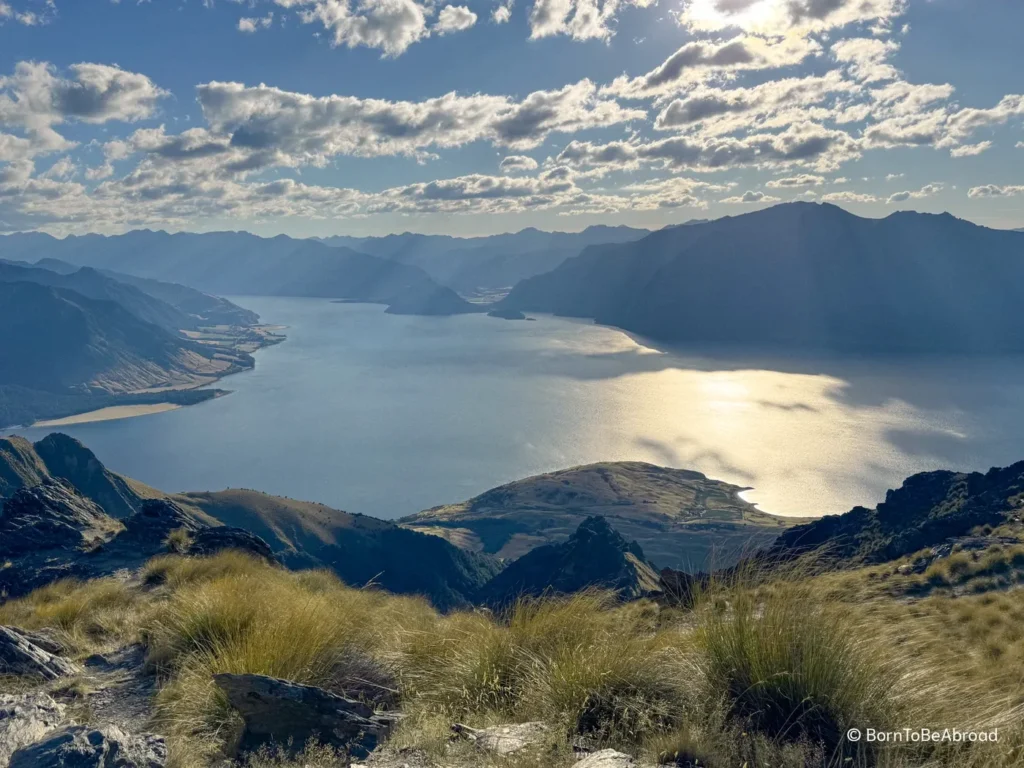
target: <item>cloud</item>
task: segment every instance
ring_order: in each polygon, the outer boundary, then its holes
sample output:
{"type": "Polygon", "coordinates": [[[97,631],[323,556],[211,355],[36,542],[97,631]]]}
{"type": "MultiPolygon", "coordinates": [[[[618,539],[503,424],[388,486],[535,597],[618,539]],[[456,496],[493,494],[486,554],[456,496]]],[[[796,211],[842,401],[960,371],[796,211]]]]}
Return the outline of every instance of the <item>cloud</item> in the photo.
{"type": "Polygon", "coordinates": [[[133,122],[150,117],[155,113],[157,101],[168,94],[143,75],[126,71],[114,66],[86,63],[69,66],[70,77],[62,77],[52,65],[45,62],[19,62],[11,76],[0,77],[0,129],[5,128],[15,133],[0,131],[0,161],[12,161],[72,149],[76,143],[66,139],[56,128],[67,122],[100,124],[112,121],[133,122]]]}
{"type": "Polygon", "coordinates": [[[384,57],[397,57],[406,51],[409,46],[430,35],[426,19],[432,12],[431,7],[411,0],[359,0],[355,6],[348,0],[275,0],[277,5],[287,8],[299,8],[299,18],[304,23],[319,23],[332,33],[332,45],[354,48],[361,46],[383,50],[384,57]]]}
{"type": "Polygon", "coordinates": [[[813,186],[819,186],[825,183],[825,178],[819,175],[805,174],[801,174],[797,176],[774,179],[767,182],[765,186],[774,189],[799,188],[813,186]]]}
{"type": "Polygon", "coordinates": [[[871,23],[876,31],[886,28],[905,11],[906,0],[688,0],[678,16],[679,22],[691,31],[710,32],[736,27],[747,33],[767,35],[803,35],[822,32],[860,22],[871,23]]]}
{"type": "Polygon", "coordinates": [[[969,157],[979,155],[991,148],[994,144],[990,141],[983,141],[976,144],[966,145],[955,147],[950,150],[950,155],[955,158],[969,157]]]}
{"type": "Polygon", "coordinates": [[[492,12],[491,17],[492,21],[496,24],[504,24],[511,20],[511,13],[514,1],[515,0],[504,0],[496,6],[492,12]]]}
{"type": "Polygon", "coordinates": [[[836,203],[875,203],[880,201],[875,195],[844,190],[823,195],[821,199],[825,202],[836,203]]]}
{"type": "Polygon", "coordinates": [[[702,135],[748,132],[761,127],[782,128],[793,123],[806,121],[810,118],[827,119],[833,116],[833,110],[823,109],[814,112],[811,108],[820,106],[841,95],[858,94],[861,86],[844,79],[837,71],[825,75],[774,80],[749,88],[738,87],[728,89],[697,86],[683,98],[673,100],[657,116],[654,127],[659,130],[700,131],[702,135]]]}
{"type": "Polygon", "coordinates": [[[57,12],[55,0],[43,0],[38,4],[39,10],[18,10],[7,2],[0,0],[0,27],[8,20],[27,26],[40,26],[48,24],[56,18],[57,12]]]}
{"type": "Polygon", "coordinates": [[[457,6],[447,5],[440,12],[437,20],[431,30],[440,35],[448,34],[468,29],[475,25],[478,19],[477,15],[465,6],[457,6]]]}
{"type": "Polygon", "coordinates": [[[831,48],[832,55],[838,62],[846,64],[852,76],[858,80],[867,83],[897,79],[899,72],[885,60],[900,48],[899,43],[875,38],[849,38],[834,43],[831,48]]]}
{"type": "Polygon", "coordinates": [[[1024,194],[1024,186],[1017,185],[1009,186],[1002,186],[990,184],[971,188],[968,194],[969,198],[981,198],[1004,197],[1015,196],[1020,194],[1024,194]]]}
{"type": "Polygon", "coordinates": [[[315,97],[264,86],[248,87],[238,83],[209,83],[198,87],[199,98],[213,141],[233,150],[244,150],[255,159],[261,156],[280,165],[322,165],[336,155],[378,156],[403,154],[414,155],[427,148],[458,147],[478,140],[518,149],[534,148],[552,133],[567,133],[609,126],[645,118],[645,111],[621,108],[616,102],[599,98],[595,84],[585,80],[554,91],[534,91],[518,103],[505,96],[451,94],[419,102],[398,102],[342,96],[315,97]]]}
{"type": "Polygon", "coordinates": [[[779,202],[780,198],[767,195],[759,191],[746,191],[743,195],[726,198],[719,201],[726,204],[742,204],[765,203],[779,202]]]}
{"type": "Polygon", "coordinates": [[[919,190],[913,191],[903,191],[892,194],[886,201],[887,204],[893,204],[908,201],[912,199],[919,199],[929,197],[940,193],[946,186],[940,183],[932,183],[924,186],[919,190]]]}
{"type": "Polygon", "coordinates": [[[615,34],[612,25],[620,9],[623,4],[646,8],[654,0],[535,0],[529,16],[531,39],[536,39],[557,35],[567,35],[576,40],[609,39],[615,34]]]}
{"type": "Polygon", "coordinates": [[[512,173],[535,170],[539,167],[537,161],[530,157],[518,155],[504,157],[499,166],[502,173],[512,173]]]}
{"type": "Polygon", "coordinates": [[[760,38],[742,36],[726,41],[697,41],[686,43],[655,69],[639,77],[620,76],[602,91],[625,98],[648,98],[673,94],[712,77],[743,71],[770,69],[796,65],[822,50],[817,43],[799,38],[787,38],[771,41],[760,38]]]}
{"type": "Polygon", "coordinates": [[[237,27],[239,31],[246,33],[254,33],[259,29],[269,29],[273,22],[273,13],[269,13],[263,17],[243,17],[239,19],[237,27]]]}
{"type": "Polygon", "coordinates": [[[606,167],[616,170],[631,170],[645,165],[659,167],[712,171],[743,167],[781,168],[802,163],[821,170],[832,170],[844,161],[860,156],[858,143],[846,133],[810,123],[793,124],[781,133],[752,134],[742,137],[714,137],[700,138],[680,136],[653,142],[626,141],[603,144],[573,141],[557,156],[556,161],[574,167],[606,167]]]}

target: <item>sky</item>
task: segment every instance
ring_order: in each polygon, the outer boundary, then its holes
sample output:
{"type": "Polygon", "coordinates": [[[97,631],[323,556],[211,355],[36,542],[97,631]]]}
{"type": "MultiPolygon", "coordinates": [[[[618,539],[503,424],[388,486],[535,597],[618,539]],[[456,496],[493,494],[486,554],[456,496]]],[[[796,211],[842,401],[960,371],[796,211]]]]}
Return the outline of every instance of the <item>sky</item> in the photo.
{"type": "Polygon", "coordinates": [[[479,236],[531,227],[572,232],[596,224],[655,227],[740,213],[794,199],[835,203],[861,216],[882,217],[898,210],[945,211],[993,228],[1024,228],[1024,3],[1017,0],[103,0],[0,0],[0,232],[115,233],[138,228],[200,231],[242,229],[265,235],[374,235],[407,231],[479,236]]]}

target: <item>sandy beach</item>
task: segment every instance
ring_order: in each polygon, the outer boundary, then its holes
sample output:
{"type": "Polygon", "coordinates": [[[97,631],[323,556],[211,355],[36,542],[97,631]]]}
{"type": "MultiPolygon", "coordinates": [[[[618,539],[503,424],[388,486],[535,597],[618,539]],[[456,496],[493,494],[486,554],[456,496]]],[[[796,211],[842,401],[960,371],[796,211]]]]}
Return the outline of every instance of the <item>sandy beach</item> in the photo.
{"type": "Polygon", "coordinates": [[[84,413],[58,419],[37,421],[31,427],[55,427],[87,423],[122,419],[159,413],[179,409],[181,405],[170,403],[158,403],[154,404],[148,404],[117,406],[108,407],[84,413]]]}

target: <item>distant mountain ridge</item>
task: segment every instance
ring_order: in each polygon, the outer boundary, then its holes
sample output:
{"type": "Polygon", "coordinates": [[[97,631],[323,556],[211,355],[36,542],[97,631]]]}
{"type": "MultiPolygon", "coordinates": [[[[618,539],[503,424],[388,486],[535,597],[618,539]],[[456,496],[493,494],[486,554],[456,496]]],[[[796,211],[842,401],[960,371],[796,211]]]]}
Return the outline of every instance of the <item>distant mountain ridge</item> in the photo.
{"type": "Polygon", "coordinates": [[[988,229],[951,216],[900,212],[881,219],[864,219],[829,204],[789,203],[747,214],[661,230],[633,243],[594,245],[550,272],[521,281],[500,305],[504,309],[586,317],[661,341],[698,344],[865,353],[954,353],[991,354],[1024,352],[1024,319],[1019,311],[1018,286],[1024,284],[1024,237],[1019,233],[988,229]]]}
{"type": "Polygon", "coordinates": [[[332,247],[313,240],[300,240],[282,236],[263,238],[244,232],[184,233],[138,230],[121,235],[107,236],[90,234],[59,239],[43,233],[14,234],[0,237],[0,258],[32,262],[48,259],[131,275],[139,278],[182,284],[210,294],[289,296],[355,300],[388,304],[399,303],[405,313],[418,309],[417,300],[437,305],[439,295],[446,298],[445,314],[481,311],[458,297],[452,289],[437,284],[421,268],[340,247],[332,247]]]}
{"type": "Polygon", "coordinates": [[[599,225],[577,232],[546,232],[531,227],[514,233],[467,238],[407,233],[365,238],[342,236],[320,238],[323,242],[421,268],[440,284],[450,287],[463,295],[484,294],[509,288],[524,278],[550,271],[566,259],[579,254],[584,247],[600,243],[619,243],[633,241],[649,234],[649,230],[599,225]]]}

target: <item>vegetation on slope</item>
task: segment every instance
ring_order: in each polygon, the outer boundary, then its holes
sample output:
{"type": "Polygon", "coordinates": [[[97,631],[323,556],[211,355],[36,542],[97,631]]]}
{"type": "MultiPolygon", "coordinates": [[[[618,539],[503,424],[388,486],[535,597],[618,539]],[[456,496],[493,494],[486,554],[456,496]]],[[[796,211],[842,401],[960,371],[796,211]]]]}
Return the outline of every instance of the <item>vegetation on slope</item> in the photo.
{"type": "Polygon", "coordinates": [[[889,766],[1008,766],[1024,764],[1019,718],[1014,710],[1024,695],[1024,656],[1007,655],[998,666],[975,654],[957,654],[937,631],[941,623],[981,633],[993,613],[1024,616],[1024,592],[958,598],[951,606],[825,595],[816,578],[794,573],[765,583],[741,580],[712,585],[689,611],[640,601],[623,605],[598,592],[520,603],[498,616],[466,611],[441,616],[421,600],[349,588],[324,571],[293,573],[233,552],[211,558],[162,557],[151,562],[134,582],[61,583],[0,606],[0,622],[30,629],[53,628],[82,655],[130,642],[144,642],[150,671],[158,676],[153,727],[169,735],[174,766],[211,765],[237,729],[237,718],[211,680],[214,672],[261,673],[314,685],[407,713],[389,749],[413,746],[447,766],[567,766],[573,762],[572,744],[610,745],[662,764],[722,766],[884,765],[889,766]],[[550,737],[538,753],[509,760],[486,756],[449,741],[452,722],[473,726],[538,720],[551,724],[550,737]],[[868,744],[843,737],[848,727],[1000,729],[997,744],[868,744]]]}

